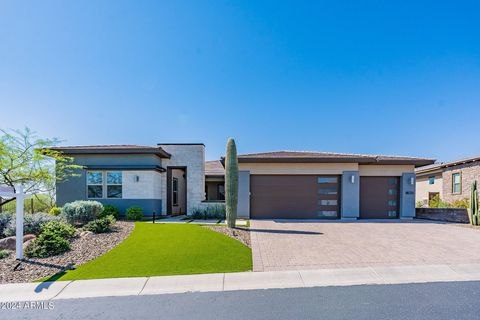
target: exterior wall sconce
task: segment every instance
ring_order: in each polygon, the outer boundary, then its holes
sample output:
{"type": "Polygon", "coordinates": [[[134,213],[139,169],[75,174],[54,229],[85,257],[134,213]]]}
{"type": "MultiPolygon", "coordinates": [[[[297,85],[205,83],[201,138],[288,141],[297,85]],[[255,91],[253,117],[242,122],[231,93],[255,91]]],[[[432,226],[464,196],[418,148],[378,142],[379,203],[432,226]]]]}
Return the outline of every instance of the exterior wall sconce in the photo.
{"type": "Polygon", "coordinates": [[[353,185],[355,182],[355,175],[351,175],[350,180],[353,185]]]}
{"type": "Polygon", "coordinates": [[[414,185],[414,179],[412,176],[410,179],[410,185],[414,185]]]}
{"type": "Polygon", "coordinates": [[[141,181],[140,180],[140,177],[137,175],[134,176],[134,181],[137,182],[141,181]]]}

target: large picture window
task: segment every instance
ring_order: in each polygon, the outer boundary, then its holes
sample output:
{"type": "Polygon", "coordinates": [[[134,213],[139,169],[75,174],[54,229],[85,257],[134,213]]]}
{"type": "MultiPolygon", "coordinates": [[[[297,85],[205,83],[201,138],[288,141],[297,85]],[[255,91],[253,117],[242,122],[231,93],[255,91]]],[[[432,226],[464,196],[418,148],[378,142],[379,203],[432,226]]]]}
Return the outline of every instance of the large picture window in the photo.
{"type": "Polygon", "coordinates": [[[103,198],[103,172],[99,171],[88,171],[87,174],[87,197],[95,199],[96,198],[103,198]]]}
{"type": "Polygon", "coordinates": [[[122,172],[116,171],[87,171],[87,198],[91,199],[112,198],[122,198],[122,172]]]}

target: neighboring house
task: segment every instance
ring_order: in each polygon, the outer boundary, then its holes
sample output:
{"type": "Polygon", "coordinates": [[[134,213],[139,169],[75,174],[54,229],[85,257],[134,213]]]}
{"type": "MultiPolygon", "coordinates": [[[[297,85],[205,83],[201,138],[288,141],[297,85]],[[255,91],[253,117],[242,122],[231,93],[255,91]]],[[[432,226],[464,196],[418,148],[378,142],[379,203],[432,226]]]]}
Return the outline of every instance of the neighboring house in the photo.
{"type": "Polygon", "coordinates": [[[429,165],[420,167],[415,170],[417,181],[417,190],[416,201],[428,205],[428,201],[437,196],[442,200],[446,202],[452,202],[465,199],[470,197],[470,190],[472,182],[480,179],[480,157],[469,158],[443,163],[429,165]]]}
{"type": "MultiPolygon", "coordinates": [[[[239,177],[238,216],[248,218],[344,219],[369,218],[398,218],[415,216],[415,167],[432,164],[435,160],[409,157],[311,152],[281,151],[239,155],[239,177]]],[[[154,147],[133,145],[111,146],[61,147],[55,149],[75,158],[75,163],[84,166],[79,175],[57,185],[57,204],[62,205],[73,200],[90,199],[118,206],[123,213],[129,206],[142,206],[147,216],[154,212],[164,215],[190,214],[195,207],[207,206],[211,202],[222,202],[225,198],[223,161],[205,161],[205,148],[203,144],[160,144],[154,147]]]]}
{"type": "Polygon", "coordinates": [[[205,161],[205,194],[207,202],[217,202],[225,200],[225,191],[224,184],[225,180],[224,178],[225,174],[225,170],[223,164],[219,159],[214,161],[205,161]]]}

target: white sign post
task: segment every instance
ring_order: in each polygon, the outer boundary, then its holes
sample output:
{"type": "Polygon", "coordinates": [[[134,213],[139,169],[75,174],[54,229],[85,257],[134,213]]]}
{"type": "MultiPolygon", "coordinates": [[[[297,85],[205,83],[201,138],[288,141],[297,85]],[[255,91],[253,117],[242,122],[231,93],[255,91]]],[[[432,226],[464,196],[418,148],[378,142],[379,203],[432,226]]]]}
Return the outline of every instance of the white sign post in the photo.
{"type": "Polygon", "coordinates": [[[19,260],[23,259],[23,238],[24,216],[24,201],[25,195],[23,192],[23,188],[20,184],[16,189],[15,193],[12,188],[6,187],[0,187],[0,196],[5,197],[16,197],[16,259],[19,260]]]}

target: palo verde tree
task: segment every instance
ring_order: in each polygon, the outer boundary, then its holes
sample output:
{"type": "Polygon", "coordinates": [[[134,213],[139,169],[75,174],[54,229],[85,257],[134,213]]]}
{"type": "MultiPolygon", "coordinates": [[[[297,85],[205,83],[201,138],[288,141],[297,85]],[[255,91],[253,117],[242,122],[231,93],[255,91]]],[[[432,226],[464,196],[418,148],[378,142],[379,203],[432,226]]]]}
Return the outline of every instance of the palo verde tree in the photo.
{"type": "Polygon", "coordinates": [[[226,213],[227,223],[228,227],[233,228],[235,227],[236,219],[237,215],[238,197],[238,165],[236,145],[233,138],[229,138],[227,143],[225,161],[225,195],[226,213]]]}
{"type": "MultiPolygon", "coordinates": [[[[82,167],[77,165],[72,164],[73,158],[64,156],[61,152],[49,149],[61,142],[57,139],[46,139],[38,138],[36,134],[26,127],[24,130],[6,130],[0,129],[0,185],[10,186],[15,190],[16,186],[22,185],[26,194],[46,194],[53,195],[56,182],[65,180],[70,176],[75,175],[75,170],[82,167]]],[[[14,198],[4,200],[0,199],[0,206],[14,200],[14,198]]]]}

